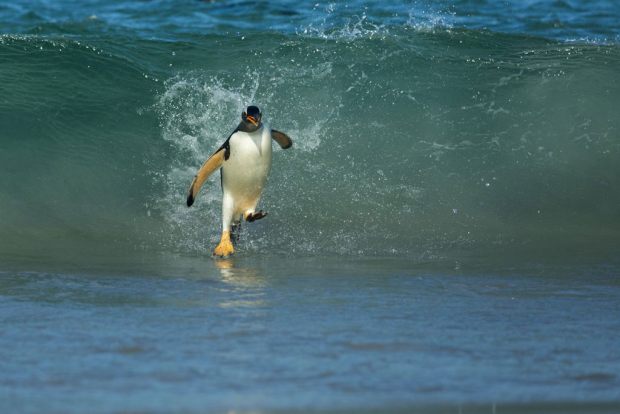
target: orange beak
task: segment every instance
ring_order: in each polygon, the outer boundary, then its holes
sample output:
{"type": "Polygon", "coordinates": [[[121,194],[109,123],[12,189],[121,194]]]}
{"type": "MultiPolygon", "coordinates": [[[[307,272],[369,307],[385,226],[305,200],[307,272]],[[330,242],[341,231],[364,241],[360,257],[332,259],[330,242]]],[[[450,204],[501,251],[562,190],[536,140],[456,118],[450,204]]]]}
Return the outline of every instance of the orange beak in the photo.
{"type": "Polygon", "coordinates": [[[248,115],[247,114],[246,119],[256,126],[258,126],[258,121],[252,116],[248,115]]]}

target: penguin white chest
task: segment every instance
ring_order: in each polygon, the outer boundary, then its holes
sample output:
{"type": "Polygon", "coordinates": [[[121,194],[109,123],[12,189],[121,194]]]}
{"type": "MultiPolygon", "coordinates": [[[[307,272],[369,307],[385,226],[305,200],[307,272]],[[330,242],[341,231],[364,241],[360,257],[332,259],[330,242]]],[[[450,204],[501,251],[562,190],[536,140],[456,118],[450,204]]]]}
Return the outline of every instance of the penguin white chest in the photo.
{"type": "Polygon", "coordinates": [[[272,148],[270,128],[264,126],[258,130],[250,133],[241,131],[236,132],[229,138],[230,155],[221,168],[223,175],[222,182],[224,191],[228,192],[237,197],[248,198],[258,198],[266,182],[271,166],[272,148]]]}

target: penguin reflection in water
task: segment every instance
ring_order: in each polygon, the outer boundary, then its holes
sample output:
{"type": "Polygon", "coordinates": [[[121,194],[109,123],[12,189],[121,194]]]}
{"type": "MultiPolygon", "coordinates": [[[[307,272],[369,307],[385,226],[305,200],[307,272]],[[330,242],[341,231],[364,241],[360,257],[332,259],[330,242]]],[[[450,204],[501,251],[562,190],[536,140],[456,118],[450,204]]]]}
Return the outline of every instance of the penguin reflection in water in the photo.
{"type": "Polygon", "coordinates": [[[272,139],[278,143],[282,149],[286,149],[292,147],[292,140],[284,133],[271,129],[261,122],[262,115],[258,107],[250,106],[242,113],[241,122],[224,143],[202,166],[193,180],[189,189],[187,200],[188,207],[193,204],[200,189],[204,183],[216,170],[221,169],[221,184],[223,193],[222,202],[222,235],[219,243],[214,250],[213,255],[221,257],[229,256],[234,253],[234,249],[231,238],[231,227],[240,225],[240,219],[250,222],[261,219],[266,216],[267,212],[255,211],[271,167],[272,149],[272,139]]]}

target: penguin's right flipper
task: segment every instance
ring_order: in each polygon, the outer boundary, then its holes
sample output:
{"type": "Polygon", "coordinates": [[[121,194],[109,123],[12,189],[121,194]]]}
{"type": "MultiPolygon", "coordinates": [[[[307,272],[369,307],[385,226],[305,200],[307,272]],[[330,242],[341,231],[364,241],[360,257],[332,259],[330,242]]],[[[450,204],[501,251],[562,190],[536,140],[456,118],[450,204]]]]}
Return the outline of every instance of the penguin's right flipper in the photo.
{"type": "Polygon", "coordinates": [[[286,149],[290,148],[293,144],[293,143],[290,137],[283,133],[279,131],[272,129],[271,132],[272,138],[279,144],[282,149],[286,149]]]}
{"type": "Polygon", "coordinates": [[[190,207],[194,202],[197,195],[205,181],[208,179],[211,174],[220,168],[227,157],[225,155],[227,149],[223,146],[210,157],[202,166],[193,180],[188,191],[187,202],[187,206],[190,207]]]}

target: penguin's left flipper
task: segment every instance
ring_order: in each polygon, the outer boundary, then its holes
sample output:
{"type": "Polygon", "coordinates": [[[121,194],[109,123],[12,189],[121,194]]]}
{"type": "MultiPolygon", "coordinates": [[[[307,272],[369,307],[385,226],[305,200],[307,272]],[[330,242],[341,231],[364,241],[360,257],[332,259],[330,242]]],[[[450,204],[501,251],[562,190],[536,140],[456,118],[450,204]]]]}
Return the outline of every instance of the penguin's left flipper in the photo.
{"type": "Polygon", "coordinates": [[[290,148],[293,144],[293,143],[290,137],[283,133],[279,131],[272,129],[271,131],[271,135],[274,140],[279,144],[282,149],[286,149],[290,148]]]}
{"type": "Polygon", "coordinates": [[[194,202],[197,195],[205,181],[209,178],[210,175],[221,167],[226,158],[225,155],[226,150],[223,146],[211,156],[202,166],[193,180],[188,191],[187,202],[187,206],[190,207],[194,202]]]}

